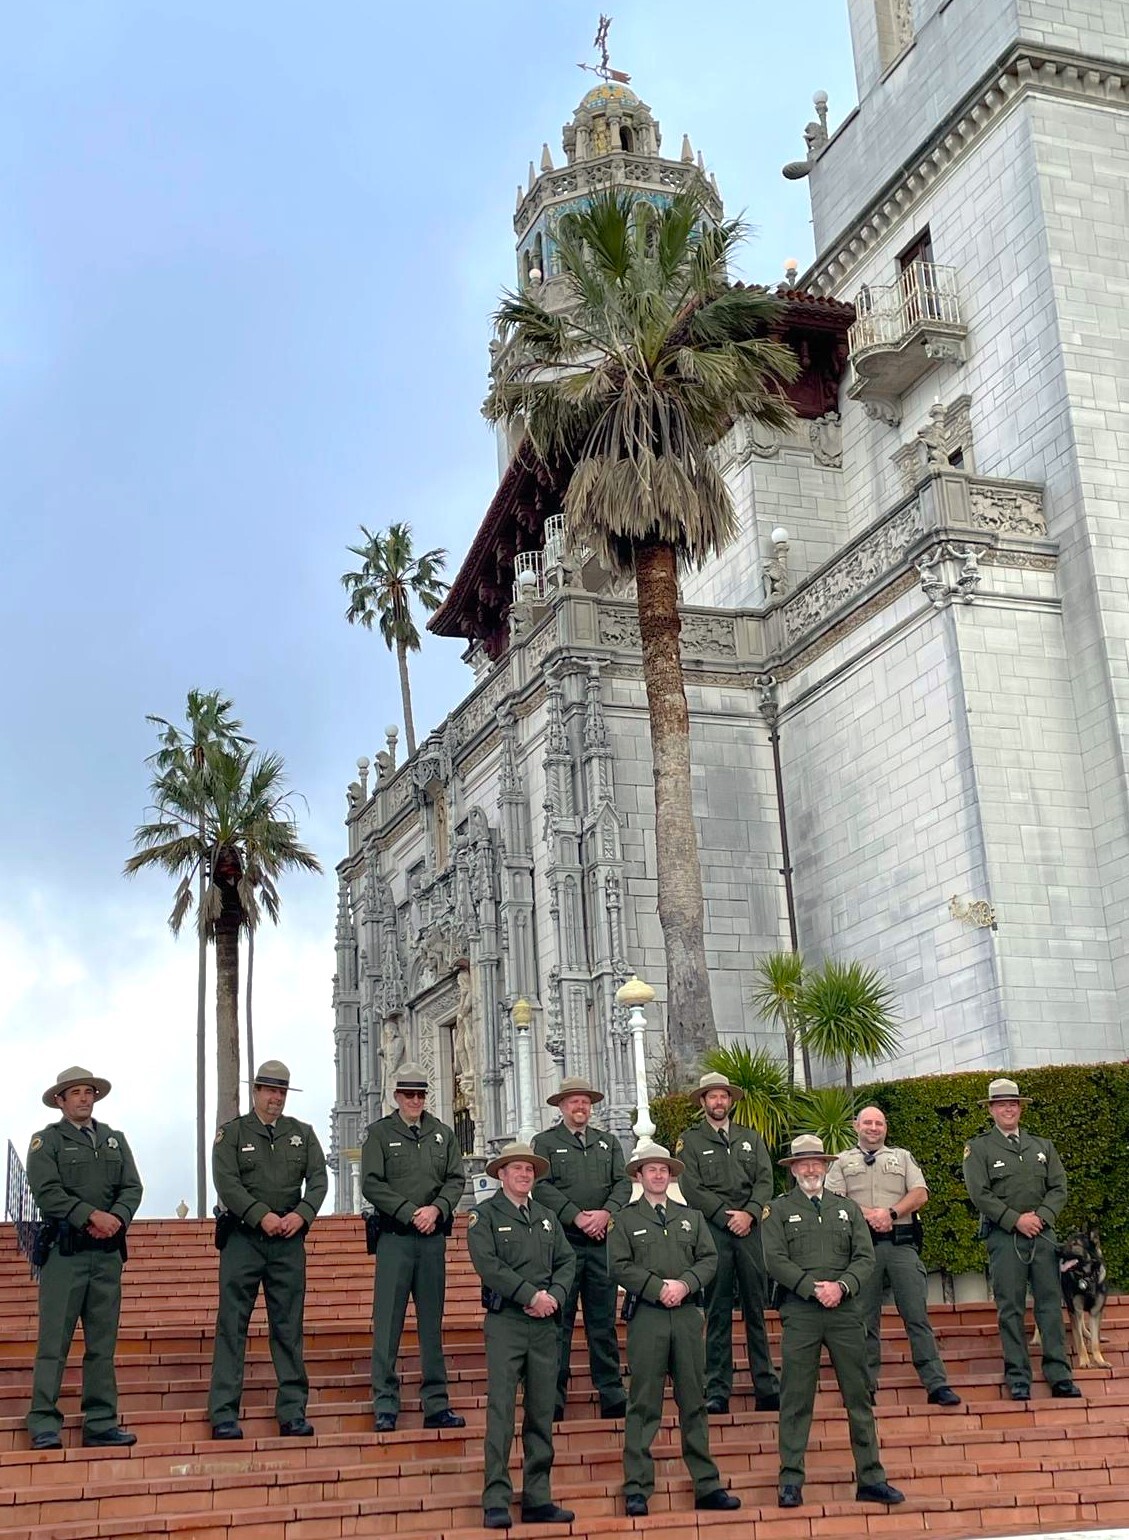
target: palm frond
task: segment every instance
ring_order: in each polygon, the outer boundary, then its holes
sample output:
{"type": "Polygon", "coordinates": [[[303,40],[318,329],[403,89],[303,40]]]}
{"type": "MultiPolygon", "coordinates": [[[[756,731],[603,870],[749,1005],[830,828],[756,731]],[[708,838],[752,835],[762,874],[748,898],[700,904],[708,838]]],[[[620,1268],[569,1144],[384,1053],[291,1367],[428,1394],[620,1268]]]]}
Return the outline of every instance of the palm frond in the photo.
{"type": "Polygon", "coordinates": [[[734,1122],[756,1129],[771,1151],[782,1145],[797,1116],[797,1096],[788,1083],[786,1068],[774,1055],[763,1049],[752,1050],[741,1043],[712,1048],[702,1059],[704,1069],[723,1073],[731,1083],[742,1088],[742,1098],[732,1108],[731,1117],[734,1122]]]}

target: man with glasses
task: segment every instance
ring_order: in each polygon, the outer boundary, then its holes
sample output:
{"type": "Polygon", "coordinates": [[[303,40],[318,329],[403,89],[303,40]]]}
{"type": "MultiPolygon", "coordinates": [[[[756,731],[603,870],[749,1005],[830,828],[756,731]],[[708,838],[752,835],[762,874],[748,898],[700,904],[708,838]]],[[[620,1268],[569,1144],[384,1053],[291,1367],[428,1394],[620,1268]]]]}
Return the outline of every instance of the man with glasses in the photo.
{"type": "Polygon", "coordinates": [[[374,1208],[378,1226],[373,1309],[374,1330],[371,1365],[375,1431],[394,1432],[400,1409],[400,1381],[395,1368],[409,1298],[414,1299],[419,1339],[422,1408],[426,1428],[462,1428],[466,1419],[451,1410],[441,1332],[445,1298],[445,1249],[455,1210],[465,1191],[465,1171],[456,1133],[426,1110],[429,1077],[419,1064],[403,1064],[395,1074],[393,1094],[397,1110],[369,1126],[362,1150],[362,1195],[374,1208]]]}

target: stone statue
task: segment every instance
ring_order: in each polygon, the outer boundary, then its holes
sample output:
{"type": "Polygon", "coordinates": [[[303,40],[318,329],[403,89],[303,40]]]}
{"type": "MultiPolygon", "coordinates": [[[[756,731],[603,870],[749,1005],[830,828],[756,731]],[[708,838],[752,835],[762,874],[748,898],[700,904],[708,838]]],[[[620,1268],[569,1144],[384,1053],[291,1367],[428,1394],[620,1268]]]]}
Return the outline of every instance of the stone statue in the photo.
{"type": "Polygon", "coordinates": [[[389,1112],[395,1109],[392,1093],[396,1075],[406,1056],[406,1045],[402,1030],[402,1018],[397,1014],[384,1019],[382,1030],[382,1057],[383,1063],[382,1086],[384,1105],[389,1112]]]}
{"type": "Polygon", "coordinates": [[[454,1070],[463,1103],[472,1120],[476,1122],[478,1117],[477,1072],[477,1047],[475,1039],[473,989],[469,969],[463,968],[458,971],[458,996],[453,1043],[454,1070]]]}

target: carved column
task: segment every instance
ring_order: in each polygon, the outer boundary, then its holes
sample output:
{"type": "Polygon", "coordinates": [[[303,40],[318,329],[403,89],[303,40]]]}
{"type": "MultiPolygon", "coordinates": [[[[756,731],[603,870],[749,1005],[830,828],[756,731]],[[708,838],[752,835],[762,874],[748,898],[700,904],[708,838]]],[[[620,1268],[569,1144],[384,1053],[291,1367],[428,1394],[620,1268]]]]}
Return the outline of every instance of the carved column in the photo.
{"type": "Polygon", "coordinates": [[[533,872],[529,805],[525,781],[518,764],[516,717],[507,706],[497,712],[502,735],[502,763],[498,800],[502,845],[499,921],[505,1011],[499,1036],[499,1062],[507,1123],[513,1120],[517,1105],[509,1008],[514,1000],[522,996],[532,1003],[539,1002],[534,925],[533,872]]]}
{"type": "Polygon", "coordinates": [[[558,1075],[592,1075],[594,1068],[589,1021],[590,999],[590,972],[584,920],[583,873],[580,855],[580,821],[576,804],[573,754],[564,720],[565,699],[561,677],[556,671],[547,671],[547,725],[544,767],[546,786],[543,835],[547,849],[547,878],[554,935],[555,964],[550,973],[550,988],[547,1004],[546,1044],[558,1075]]]}
{"type": "Polygon", "coordinates": [[[336,969],[332,990],[334,1025],[336,1095],[332,1121],[329,1160],[336,1177],[335,1202],[338,1211],[347,1211],[350,1201],[347,1151],[356,1148],[363,1133],[361,1093],[359,990],[357,940],[350,904],[348,879],[342,874],[339,878],[335,938],[336,969]]]}
{"type": "Polygon", "coordinates": [[[589,943],[600,1061],[597,1069],[605,1078],[608,1126],[621,1137],[629,1138],[634,1098],[634,1076],[626,1014],[616,1002],[615,992],[631,973],[625,958],[622,908],[623,874],[620,816],[616,809],[612,749],[602,706],[600,664],[592,659],[586,669],[582,764],[583,805],[581,846],[584,880],[590,918],[589,943]]]}

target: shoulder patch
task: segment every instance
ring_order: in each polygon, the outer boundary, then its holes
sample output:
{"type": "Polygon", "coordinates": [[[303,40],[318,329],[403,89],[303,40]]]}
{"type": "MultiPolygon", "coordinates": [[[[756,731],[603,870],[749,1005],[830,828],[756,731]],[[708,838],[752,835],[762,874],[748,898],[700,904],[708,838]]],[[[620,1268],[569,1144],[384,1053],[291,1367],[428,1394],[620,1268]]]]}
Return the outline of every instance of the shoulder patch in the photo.
{"type": "Polygon", "coordinates": [[[221,1126],[216,1132],[214,1144],[218,1145],[224,1139],[224,1130],[221,1126]]]}
{"type": "Polygon", "coordinates": [[[615,1227],[615,1222],[614,1218],[609,1218],[606,1229],[607,1229],[607,1232],[611,1232],[615,1227]]]}
{"type": "Polygon", "coordinates": [[[680,1154],[684,1147],[684,1138],[680,1135],[676,1143],[675,1150],[675,1155],[680,1154]]]}
{"type": "Polygon", "coordinates": [[[468,1218],[468,1229],[474,1227],[478,1222],[480,1216],[477,1210],[472,1210],[468,1218]]]}
{"type": "Polygon", "coordinates": [[[965,1143],[963,1150],[963,1159],[967,1160],[969,1158],[971,1151],[971,1144],[965,1143]]]}
{"type": "Polygon", "coordinates": [[[766,1204],[763,1208],[762,1213],[762,1220],[770,1217],[772,1210],[770,1205],[766,1204]]]}
{"type": "Polygon", "coordinates": [[[32,1138],[30,1145],[30,1150],[34,1152],[40,1149],[44,1143],[42,1139],[38,1134],[32,1138]]]}

